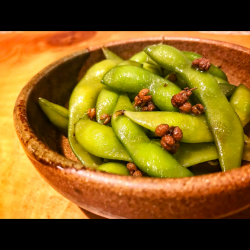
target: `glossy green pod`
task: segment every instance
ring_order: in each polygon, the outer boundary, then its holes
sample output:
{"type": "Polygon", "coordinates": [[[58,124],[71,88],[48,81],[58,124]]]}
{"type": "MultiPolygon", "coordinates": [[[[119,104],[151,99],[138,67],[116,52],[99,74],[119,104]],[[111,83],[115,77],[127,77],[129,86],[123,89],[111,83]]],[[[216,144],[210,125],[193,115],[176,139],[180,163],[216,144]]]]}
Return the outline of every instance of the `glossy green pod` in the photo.
{"type": "Polygon", "coordinates": [[[132,60],[125,60],[121,62],[117,65],[130,65],[138,67],[141,67],[142,69],[143,65],[143,64],[140,63],[132,60]]]}
{"type": "Polygon", "coordinates": [[[216,147],[214,143],[191,143],[193,144],[187,143],[180,143],[180,146],[176,154],[174,154],[175,159],[184,167],[188,167],[205,162],[206,162],[218,159],[218,153],[216,147]]]}
{"type": "Polygon", "coordinates": [[[146,62],[144,63],[143,64],[143,68],[153,73],[162,77],[163,77],[163,73],[160,67],[156,65],[154,65],[150,64],[146,62]]]}
{"type": "MultiPolygon", "coordinates": [[[[218,67],[212,64],[211,64],[209,68],[208,73],[212,74],[213,76],[226,80],[224,81],[228,81],[227,75],[226,75],[224,71],[223,71],[218,67]]],[[[202,54],[201,56],[200,54],[188,51],[182,51],[183,54],[191,61],[196,60],[194,59],[202,58],[202,54]]]]}
{"type": "MultiPolygon", "coordinates": [[[[230,98],[236,89],[236,86],[221,82],[218,82],[219,87],[224,95],[228,98],[230,98]]],[[[218,81],[218,77],[216,80],[218,81]]]]}
{"type": "Polygon", "coordinates": [[[38,101],[39,105],[45,114],[48,118],[54,125],[60,129],[65,132],[67,132],[68,128],[68,122],[69,114],[67,109],[59,105],[53,103],[43,98],[39,98],[38,101]]]}
{"type": "Polygon", "coordinates": [[[238,115],[242,123],[243,128],[250,120],[250,91],[244,84],[240,84],[236,89],[232,96],[231,95],[230,103],[238,115]]]}
{"type": "Polygon", "coordinates": [[[139,93],[139,91],[146,88],[150,90],[149,95],[152,95],[152,100],[155,104],[161,110],[170,111],[174,111],[178,112],[179,110],[172,105],[171,100],[172,96],[180,92],[182,90],[173,83],[145,69],[133,66],[116,66],[107,72],[104,76],[101,82],[105,85],[117,90],[118,91],[134,93],[139,93]]]}
{"type": "MultiPolygon", "coordinates": [[[[231,97],[234,92],[237,86],[229,84],[228,82],[221,78],[213,76],[214,78],[217,82],[219,86],[219,87],[224,94],[227,98],[231,97]]],[[[183,88],[188,87],[187,83],[178,75],[177,76],[177,82],[176,80],[175,84],[182,89],[185,89],[183,88]]],[[[193,95],[189,98],[194,101],[192,102],[198,103],[200,102],[198,98],[195,96],[193,95]]],[[[166,77],[167,79],[169,75],[167,75],[166,77]]]]}
{"type": "Polygon", "coordinates": [[[113,67],[118,64],[118,61],[107,59],[97,63],[90,67],[81,81],[77,84],[72,93],[69,102],[69,120],[68,135],[69,143],[73,152],[80,161],[84,165],[91,168],[96,168],[97,166],[102,164],[102,159],[91,154],[84,150],[77,141],[75,137],[75,124],[81,119],[88,119],[87,110],[95,107],[97,98],[101,89],[103,88],[103,84],[101,84],[101,80],[104,74],[113,67]]]}
{"type": "MultiPolygon", "coordinates": [[[[224,71],[223,71],[218,67],[212,64],[211,64],[209,69],[208,72],[209,73],[214,76],[214,77],[218,83],[220,88],[224,94],[228,97],[229,97],[232,95],[236,88],[236,86],[232,85],[228,82],[228,80],[227,76],[224,71]]],[[[191,61],[203,57],[199,54],[187,51],[182,51],[187,58],[191,61]]]]}
{"type": "Polygon", "coordinates": [[[163,77],[163,73],[161,67],[158,66],[158,65],[146,62],[148,61],[148,57],[146,53],[144,51],[140,51],[134,55],[128,60],[133,61],[135,61],[142,64],[143,68],[149,71],[162,77],[163,77]]]}
{"type": "Polygon", "coordinates": [[[153,45],[145,48],[144,51],[155,61],[162,67],[175,72],[181,76],[187,83],[189,88],[198,88],[192,92],[197,96],[205,108],[205,113],[210,130],[212,132],[219,155],[219,159],[222,170],[224,171],[240,167],[243,152],[244,142],[243,134],[244,134],[240,119],[235,112],[225,96],[220,89],[217,82],[212,75],[206,72],[202,72],[191,67],[191,62],[181,51],[171,46],[165,45],[153,45]]]}
{"type": "Polygon", "coordinates": [[[116,162],[107,162],[109,163],[105,163],[97,167],[96,170],[103,172],[105,172],[109,173],[122,175],[126,176],[130,176],[129,170],[127,169],[125,164],[120,163],[116,162]]]}
{"type": "MultiPolygon", "coordinates": [[[[119,92],[113,90],[108,87],[104,86],[106,87],[103,87],[98,96],[96,104],[96,119],[98,123],[103,124],[103,120],[100,119],[101,115],[104,114],[112,115],[117,102],[119,96],[119,92]]],[[[110,127],[110,123],[106,125],[109,125],[110,127]]]]}
{"type": "MultiPolygon", "coordinates": [[[[177,152],[178,153],[173,154],[173,157],[184,167],[189,167],[198,164],[218,159],[218,153],[215,144],[211,142],[207,143],[186,143],[180,142],[180,146],[177,152]]],[[[159,145],[160,145],[160,139],[151,140],[159,145]]]]}
{"type": "Polygon", "coordinates": [[[75,126],[75,135],[76,139],[81,146],[88,152],[94,155],[102,158],[115,160],[132,161],[126,150],[116,136],[113,131],[112,127],[105,126],[93,121],[84,119],[80,119],[75,126]]]}
{"type": "MultiPolygon", "coordinates": [[[[162,148],[151,141],[146,135],[143,128],[126,117],[122,115],[119,115],[115,112],[112,118],[112,126],[116,135],[124,146],[135,164],[136,164],[138,168],[147,174],[152,177],[158,177],[162,178],[173,177],[179,177],[194,176],[187,168],[182,167],[174,157],[162,148]]],[[[124,94],[119,96],[119,97],[115,111],[124,110],[133,110],[133,107],[127,95],[124,94]]]]}
{"type": "Polygon", "coordinates": [[[119,63],[123,61],[123,59],[115,53],[106,47],[102,47],[102,50],[104,55],[106,59],[114,60],[118,62],[119,63]]]}
{"type": "Polygon", "coordinates": [[[146,62],[153,65],[158,65],[157,62],[156,62],[153,60],[151,60],[153,59],[148,56],[146,62]]]}
{"type": "Polygon", "coordinates": [[[133,55],[130,59],[130,60],[138,62],[142,64],[147,61],[147,59],[148,55],[143,51],[141,51],[133,55]]]}
{"type": "Polygon", "coordinates": [[[182,142],[193,143],[213,142],[214,140],[213,136],[208,126],[205,115],[195,116],[193,115],[176,112],[153,111],[149,112],[142,112],[124,111],[124,115],[139,125],[148,129],[153,132],[155,132],[156,127],[161,124],[167,124],[170,126],[178,126],[182,130],[183,134],[182,142]]]}

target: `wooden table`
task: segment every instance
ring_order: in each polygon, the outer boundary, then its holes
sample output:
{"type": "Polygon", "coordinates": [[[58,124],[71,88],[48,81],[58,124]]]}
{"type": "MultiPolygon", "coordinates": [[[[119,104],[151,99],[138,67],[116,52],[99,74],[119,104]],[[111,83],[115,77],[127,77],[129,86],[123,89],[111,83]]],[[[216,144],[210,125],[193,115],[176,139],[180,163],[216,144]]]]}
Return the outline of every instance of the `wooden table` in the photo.
{"type": "MultiPolygon", "coordinates": [[[[250,32],[212,32],[184,31],[117,31],[79,31],[43,32],[39,31],[27,32],[0,32],[0,128],[0,139],[1,137],[0,149],[0,219],[40,219],[45,218],[76,219],[100,219],[102,218],[80,208],[62,196],[46,183],[35,169],[25,154],[20,144],[14,129],[13,120],[13,110],[15,101],[19,93],[26,83],[38,72],[50,63],[61,57],[75,51],[83,49],[87,47],[127,39],[145,37],[159,37],[163,35],[175,37],[191,37],[212,39],[230,42],[250,48],[250,32]]],[[[250,211],[249,209],[230,217],[231,218],[250,218],[250,211]]]]}

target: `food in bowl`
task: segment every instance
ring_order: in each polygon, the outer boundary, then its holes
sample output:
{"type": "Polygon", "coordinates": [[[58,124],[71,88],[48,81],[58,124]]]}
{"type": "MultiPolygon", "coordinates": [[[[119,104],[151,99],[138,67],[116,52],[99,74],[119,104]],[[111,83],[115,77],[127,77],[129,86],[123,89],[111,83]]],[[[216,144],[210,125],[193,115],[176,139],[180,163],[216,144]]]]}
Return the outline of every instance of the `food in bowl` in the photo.
{"type": "Polygon", "coordinates": [[[195,165],[206,162],[210,163],[211,169],[216,164],[218,171],[225,171],[240,167],[242,159],[250,161],[248,137],[244,133],[244,128],[250,119],[250,90],[242,84],[237,87],[229,83],[226,74],[218,67],[210,63],[209,59],[190,51],[182,51],[170,45],[154,44],[146,47],[128,60],[124,60],[107,48],[102,48],[106,59],[96,63],[90,67],[71,93],[68,109],[39,97],[40,106],[51,122],[55,125],[67,136],[71,149],[80,162],[86,167],[114,174],[165,178],[194,176],[195,172],[191,170],[195,165]]]}

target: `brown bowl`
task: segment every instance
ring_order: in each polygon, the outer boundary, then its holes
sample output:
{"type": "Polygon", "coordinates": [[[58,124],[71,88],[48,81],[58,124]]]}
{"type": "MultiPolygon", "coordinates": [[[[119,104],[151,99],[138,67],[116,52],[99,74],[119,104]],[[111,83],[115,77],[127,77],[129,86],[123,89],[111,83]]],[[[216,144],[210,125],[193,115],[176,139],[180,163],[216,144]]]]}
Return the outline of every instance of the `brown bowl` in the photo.
{"type": "MultiPolygon", "coordinates": [[[[250,165],[246,163],[239,168],[224,172],[218,172],[184,178],[168,178],[164,179],[147,177],[137,178],[97,172],[86,168],[80,163],[76,161],[67,143],[67,139],[63,139],[57,129],[48,121],[38,104],[38,98],[42,97],[52,102],[63,105],[68,101],[71,93],[78,80],[79,74],[83,75],[90,66],[104,58],[101,46],[84,50],[69,55],[52,63],[32,78],[22,90],[17,98],[14,110],[14,124],[18,136],[27,156],[44,179],[56,190],[65,197],[80,207],[103,217],[110,218],[151,219],[186,218],[220,218],[233,214],[250,206],[250,165]]],[[[197,52],[209,58],[214,65],[220,65],[222,70],[226,73],[231,84],[238,85],[242,83],[250,87],[250,49],[240,46],[220,41],[191,38],[181,38],[165,37],[163,42],[182,50],[197,52]]],[[[162,42],[163,37],[158,38],[150,38],[125,41],[107,44],[105,46],[126,60],[148,45],[162,42]]]]}

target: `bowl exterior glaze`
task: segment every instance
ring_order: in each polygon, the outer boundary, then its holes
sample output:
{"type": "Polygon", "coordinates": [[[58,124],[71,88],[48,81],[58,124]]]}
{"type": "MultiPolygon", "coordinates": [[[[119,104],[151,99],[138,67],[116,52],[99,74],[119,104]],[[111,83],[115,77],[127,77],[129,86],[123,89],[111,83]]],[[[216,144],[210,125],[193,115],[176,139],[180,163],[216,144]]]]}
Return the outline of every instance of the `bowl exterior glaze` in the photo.
{"type": "MultiPolygon", "coordinates": [[[[60,59],[48,66],[32,78],[21,91],[16,101],[13,115],[16,132],[27,156],[44,179],[56,190],[65,197],[82,208],[101,216],[108,218],[149,219],[162,219],[221,218],[242,210],[250,206],[250,165],[246,164],[239,168],[225,172],[221,172],[185,178],[170,178],[166,179],[154,178],[137,178],[97,172],[93,170],[85,168],[81,163],[65,157],[62,150],[59,132],[47,119],[40,109],[37,101],[40,96],[52,102],[63,105],[67,102],[74,87],[80,78],[90,66],[104,58],[101,46],[76,52],[60,59]]],[[[250,49],[229,43],[212,40],[193,38],[156,37],[144,39],[137,39],[106,44],[104,45],[123,58],[127,59],[148,45],[162,42],[182,50],[193,51],[209,58],[214,65],[221,66],[222,70],[226,72],[230,83],[236,85],[243,83],[248,87],[250,86],[250,49]]]]}

